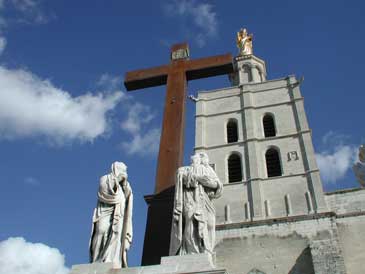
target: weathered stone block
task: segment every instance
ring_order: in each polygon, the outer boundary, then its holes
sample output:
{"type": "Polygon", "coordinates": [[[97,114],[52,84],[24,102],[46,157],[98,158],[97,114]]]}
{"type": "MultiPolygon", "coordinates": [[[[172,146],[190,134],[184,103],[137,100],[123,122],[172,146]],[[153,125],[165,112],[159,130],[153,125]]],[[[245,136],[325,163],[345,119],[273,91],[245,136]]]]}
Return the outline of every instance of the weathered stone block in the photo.
{"type": "Polygon", "coordinates": [[[187,274],[191,273],[222,274],[228,274],[225,269],[216,268],[214,265],[212,256],[208,254],[193,254],[191,255],[177,256],[161,257],[161,265],[156,265],[118,269],[113,269],[112,263],[99,263],[76,265],[72,267],[70,274],[175,274],[182,273],[187,274]]]}

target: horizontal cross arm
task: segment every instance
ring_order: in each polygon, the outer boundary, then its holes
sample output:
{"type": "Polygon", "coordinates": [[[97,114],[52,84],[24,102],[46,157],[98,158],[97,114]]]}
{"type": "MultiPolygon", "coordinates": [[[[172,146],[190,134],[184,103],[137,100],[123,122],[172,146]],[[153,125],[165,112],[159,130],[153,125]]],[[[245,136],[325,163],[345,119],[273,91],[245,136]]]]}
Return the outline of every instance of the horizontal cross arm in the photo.
{"type": "Polygon", "coordinates": [[[160,66],[152,68],[132,71],[126,73],[125,78],[124,85],[128,91],[139,89],[156,86],[162,85],[166,84],[167,80],[167,76],[169,65],[163,65],[165,66],[160,66]]]}
{"type": "Polygon", "coordinates": [[[187,69],[187,80],[191,80],[209,77],[226,74],[233,73],[233,59],[231,54],[224,54],[226,55],[221,55],[204,58],[197,59],[193,60],[190,60],[187,69]]]}

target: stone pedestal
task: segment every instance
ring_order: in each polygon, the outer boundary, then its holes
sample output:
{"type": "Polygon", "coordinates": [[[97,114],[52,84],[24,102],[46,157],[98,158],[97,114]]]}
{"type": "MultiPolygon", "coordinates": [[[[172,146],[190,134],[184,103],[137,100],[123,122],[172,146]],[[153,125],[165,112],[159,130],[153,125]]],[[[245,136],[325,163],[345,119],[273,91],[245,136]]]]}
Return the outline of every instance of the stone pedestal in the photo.
{"type": "Polygon", "coordinates": [[[232,85],[235,86],[247,84],[258,83],[266,81],[266,67],[265,62],[261,59],[253,55],[247,55],[243,56],[238,56],[234,58],[234,71],[229,77],[232,85]]]}
{"type": "Polygon", "coordinates": [[[171,228],[172,224],[173,208],[175,188],[172,187],[162,192],[154,195],[145,196],[145,199],[148,205],[147,220],[141,265],[145,266],[148,265],[155,265],[160,263],[162,257],[169,255],[170,242],[171,228]]]}
{"type": "Polygon", "coordinates": [[[178,256],[161,257],[161,264],[155,265],[136,267],[117,269],[114,270],[111,263],[99,263],[76,265],[72,267],[70,274],[179,274],[183,273],[186,274],[200,273],[209,274],[207,273],[216,274],[229,274],[225,269],[219,269],[214,266],[213,259],[210,254],[194,254],[190,255],[178,256]]]}

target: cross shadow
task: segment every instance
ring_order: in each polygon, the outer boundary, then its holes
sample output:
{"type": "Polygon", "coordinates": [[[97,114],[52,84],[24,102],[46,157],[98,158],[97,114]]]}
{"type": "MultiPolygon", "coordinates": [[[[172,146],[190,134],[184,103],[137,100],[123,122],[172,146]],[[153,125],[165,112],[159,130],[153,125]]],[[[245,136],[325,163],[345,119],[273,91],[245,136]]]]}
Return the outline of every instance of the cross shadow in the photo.
{"type": "Polygon", "coordinates": [[[296,260],[296,262],[295,264],[288,273],[289,274],[313,274],[315,273],[314,270],[312,258],[310,250],[310,248],[308,247],[304,249],[296,260]]]}

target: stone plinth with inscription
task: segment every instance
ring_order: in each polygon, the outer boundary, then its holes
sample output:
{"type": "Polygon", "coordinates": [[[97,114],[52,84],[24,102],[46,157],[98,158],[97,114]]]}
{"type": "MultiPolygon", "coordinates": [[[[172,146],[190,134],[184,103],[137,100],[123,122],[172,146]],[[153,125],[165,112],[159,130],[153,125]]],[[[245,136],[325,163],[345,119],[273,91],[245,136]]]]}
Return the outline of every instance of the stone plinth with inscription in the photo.
{"type": "Polygon", "coordinates": [[[208,254],[195,254],[191,255],[163,257],[161,257],[161,264],[157,265],[144,266],[140,267],[133,267],[118,269],[113,269],[112,263],[97,263],[76,265],[72,267],[70,274],[167,274],[182,273],[186,274],[193,273],[201,273],[224,274],[229,273],[224,269],[216,268],[213,262],[213,258],[208,254]]]}

